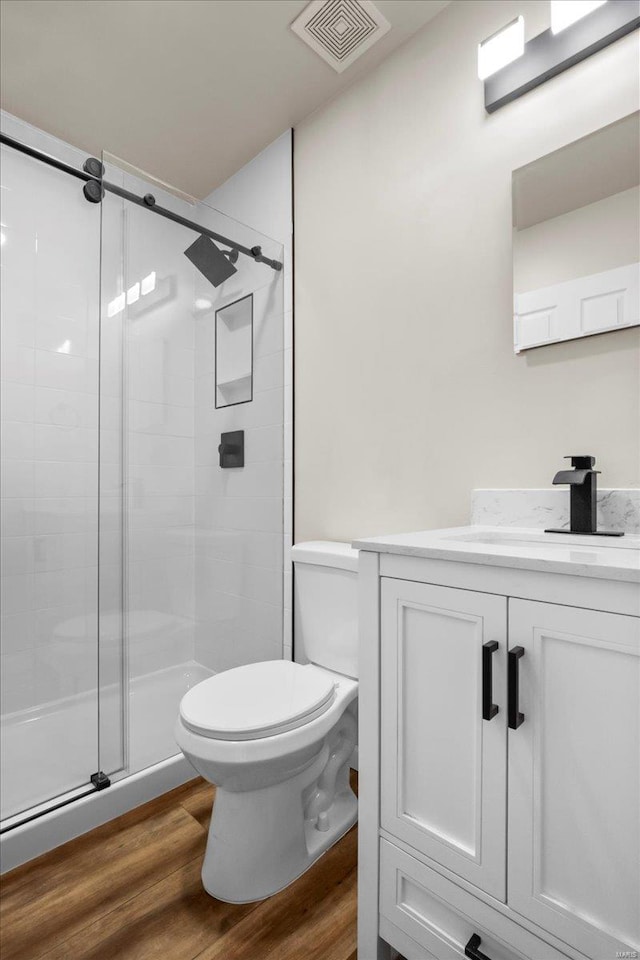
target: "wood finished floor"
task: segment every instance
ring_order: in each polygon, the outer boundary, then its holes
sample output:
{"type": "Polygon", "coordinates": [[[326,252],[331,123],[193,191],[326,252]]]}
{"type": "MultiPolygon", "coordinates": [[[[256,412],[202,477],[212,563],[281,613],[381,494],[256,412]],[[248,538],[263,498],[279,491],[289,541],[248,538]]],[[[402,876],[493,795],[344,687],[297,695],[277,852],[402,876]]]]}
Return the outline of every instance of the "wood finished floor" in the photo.
{"type": "Polygon", "coordinates": [[[0,958],[11,960],[196,960],[356,960],[356,827],[351,830],[302,877],[278,895],[257,904],[230,905],[212,899],[202,888],[200,876],[214,789],[202,780],[195,780],[3,876],[0,903],[0,958]]]}

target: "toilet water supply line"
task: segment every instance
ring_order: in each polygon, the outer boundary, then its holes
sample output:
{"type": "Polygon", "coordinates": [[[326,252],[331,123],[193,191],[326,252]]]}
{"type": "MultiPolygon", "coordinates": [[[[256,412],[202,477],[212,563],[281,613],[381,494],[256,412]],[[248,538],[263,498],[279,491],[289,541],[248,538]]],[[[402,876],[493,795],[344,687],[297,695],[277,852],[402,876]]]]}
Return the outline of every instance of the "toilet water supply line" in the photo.
{"type": "Polygon", "coordinates": [[[357,736],[357,723],[352,713],[347,709],[343,715],[342,719],[336,730],[336,737],[326,765],[311,796],[307,802],[305,813],[305,820],[316,819],[316,829],[323,832],[327,831],[330,826],[328,812],[334,801],[336,789],[336,782],[339,771],[349,759],[355,747],[357,736]]]}

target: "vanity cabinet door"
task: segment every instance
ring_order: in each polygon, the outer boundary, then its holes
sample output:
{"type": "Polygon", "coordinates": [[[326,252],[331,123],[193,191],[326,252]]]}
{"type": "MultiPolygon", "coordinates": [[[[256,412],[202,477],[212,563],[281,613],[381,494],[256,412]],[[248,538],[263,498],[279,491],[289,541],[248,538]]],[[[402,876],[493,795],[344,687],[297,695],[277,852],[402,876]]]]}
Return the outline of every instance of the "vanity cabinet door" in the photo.
{"type": "Polygon", "coordinates": [[[506,598],[469,591],[382,578],[381,709],[382,828],[500,900],[505,901],[506,865],[506,598]],[[483,705],[483,663],[492,673],[491,690],[485,677],[483,705]]]}
{"type": "Polygon", "coordinates": [[[509,648],[521,647],[525,654],[518,659],[520,726],[509,730],[509,848],[508,905],[591,958],[615,960],[616,956],[636,956],[640,948],[640,618],[542,603],[509,600],[509,648]]]}

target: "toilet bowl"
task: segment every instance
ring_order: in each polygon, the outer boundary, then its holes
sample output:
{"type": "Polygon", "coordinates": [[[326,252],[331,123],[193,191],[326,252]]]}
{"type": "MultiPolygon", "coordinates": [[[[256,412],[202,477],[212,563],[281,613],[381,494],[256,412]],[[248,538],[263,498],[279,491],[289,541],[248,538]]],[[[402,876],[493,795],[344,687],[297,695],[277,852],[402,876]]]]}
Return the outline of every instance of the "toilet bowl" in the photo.
{"type": "Polygon", "coordinates": [[[248,902],[272,896],[302,874],[357,821],[357,800],[349,784],[350,763],[357,741],[357,552],[343,544],[321,542],[293,547],[296,621],[296,639],[313,662],[303,664],[280,660],[255,663],[224,671],[194,686],[183,698],[175,731],[177,744],[198,773],[217,787],[202,874],[203,885],[210,895],[227,902],[248,902]]]}

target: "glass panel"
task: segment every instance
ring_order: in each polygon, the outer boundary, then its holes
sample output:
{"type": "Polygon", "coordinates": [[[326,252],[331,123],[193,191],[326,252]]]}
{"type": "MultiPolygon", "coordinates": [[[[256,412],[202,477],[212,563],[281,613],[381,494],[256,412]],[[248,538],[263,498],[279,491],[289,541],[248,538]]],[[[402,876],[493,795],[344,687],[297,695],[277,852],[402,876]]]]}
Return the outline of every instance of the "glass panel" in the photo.
{"type": "MultiPolygon", "coordinates": [[[[258,246],[273,261],[282,261],[282,247],[256,231],[105,158],[107,180],[141,196],[152,191],[160,205],[232,240],[218,245],[194,229],[108,192],[101,204],[88,203],[77,180],[4,146],[2,150],[2,631],[0,637],[2,676],[2,817],[15,820],[82,793],[99,770],[115,779],[176,754],[173,730],[179,700],[188,687],[219,669],[282,656],[283,600],[283,273],[241,252],[258,246]],[[218,449],[222,433],[245,437],[244,465],[221,470],[218,449]],[[229,355],[234,369],[218,386],[249,377],[249,394],[237,391],[216,407],[216,368],[229,371],[229,355]],[[216,350],[216,316],[230,336],[216,350]]],[[[7,133],[81,168],[85,155],[9,117],[7,133]]]]}
{"type": "MultiPolygon", "coordinates": [[[[109,192],[102,204],[102,282],[103,404],[107,398],[105,376],[112,378],[111,399],[121,420],[112,440],[114,507],[107,515],[113,526],[113,595],[101,610],[102,620],[123,609],[122,622],[114,620],[113,667],[125,667],[128,680],[126,754],[123,765],[130,774],[176,754],[173,732],[179,701],[188,688],[217,670],[249,661],[282,657],[283,455],[283,325],[282,274],[220,243],[215,245],[192,229],[109,192]],[[254,394],[252,401],[216,410],[215,359],[216,312],[245,299],[253,303],[254,394]],[[222,431],[245,430],[245,468],[220,470],[218,449],[222,431]],[[107,339],[114,349],[107,365],[104,347],[107,339]],[[117,552],[121,550],[123,579],[119,582],[117,552]],[[118,504],[118,483],[122,490],[121,511],[118,504]],[[118,385],[124,402],[117,407],[118,385]]],[[[113,159],[105,156],[106,180],[138,196],[153,193],[156,204],[250,248],[260,244],[266,257],[282,261],[281,245],[113,159]]]]}
{"type": "MultiPolygon", "coordinates": [[[[97,697],[98,299],[100,223],[99,209],[85,201],[78,180],[2,145],[2,287],[1,322],[2,356],[2,628],[0,638],[2,686],[2,819],[13,817],[87,784],[98,765],[97,697]]],[[[80,167],[80,154],[13,118],[3,117],[3,132],[80,167]]]]}

